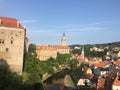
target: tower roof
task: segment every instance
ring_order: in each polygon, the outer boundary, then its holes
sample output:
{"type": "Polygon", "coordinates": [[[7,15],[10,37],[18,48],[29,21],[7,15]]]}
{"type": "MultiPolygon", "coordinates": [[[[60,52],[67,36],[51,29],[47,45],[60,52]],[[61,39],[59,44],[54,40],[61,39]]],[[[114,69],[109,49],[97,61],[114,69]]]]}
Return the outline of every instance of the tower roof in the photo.
{"type": "Polygon", "coordinates": [[[65,36],[65,33],[63,33],[63,36],[65,36]]]}
{"type": "Polygon", "coordinates": [[[1,17],[0,15],[0,26],[6,27],[15,28],[25,29],[19,22],[17,19],[8,17],[1,17]]]}

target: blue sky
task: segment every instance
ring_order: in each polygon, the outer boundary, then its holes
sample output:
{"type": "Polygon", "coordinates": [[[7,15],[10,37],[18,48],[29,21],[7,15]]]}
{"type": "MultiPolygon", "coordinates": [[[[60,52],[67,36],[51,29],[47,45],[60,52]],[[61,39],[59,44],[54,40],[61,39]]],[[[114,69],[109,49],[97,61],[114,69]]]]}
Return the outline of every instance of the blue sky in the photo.
{"type": "Polygon", "coordinates": [[[17,18],[22,24],[26,26],[27,32],[27,36],[29,39],[29,43],[34,43],[38,45],[56,45],[60,44],[62,34],[65,33],[67,38],[67,43],[68,45],[75,44],[87,44],[104,43],[120,41],[120,0],[0,0],[0,16],[3,16],[17,18]]]}

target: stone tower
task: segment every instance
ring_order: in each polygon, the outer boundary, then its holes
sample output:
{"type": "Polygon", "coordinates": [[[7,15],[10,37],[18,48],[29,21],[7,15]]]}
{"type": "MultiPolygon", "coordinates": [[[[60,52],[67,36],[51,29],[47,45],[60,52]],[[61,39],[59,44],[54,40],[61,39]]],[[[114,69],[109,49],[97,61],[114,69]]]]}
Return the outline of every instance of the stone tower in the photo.
{"type": "Polygon", "coordinates": [[[66,37],[64,32],[61,40],[61,44],[62,46],[66,46],[66,37]]]}
{"type": "Polygon", "coordinates": [[[81,53],[83,60],[84,58],[84,48],[83,46],[81,53]]]}
{"type": "Polygon", "coordinates": [[[18,74],[22,74],[23,66],[23,60],[25,47],[25,43],[26,31],[25,27],[22,26],[17,19],[13,18],[5,17],[0,17],[0,59],[5,60],[8,64],[9,65],[11,70],[17,72],[18,74]]]}

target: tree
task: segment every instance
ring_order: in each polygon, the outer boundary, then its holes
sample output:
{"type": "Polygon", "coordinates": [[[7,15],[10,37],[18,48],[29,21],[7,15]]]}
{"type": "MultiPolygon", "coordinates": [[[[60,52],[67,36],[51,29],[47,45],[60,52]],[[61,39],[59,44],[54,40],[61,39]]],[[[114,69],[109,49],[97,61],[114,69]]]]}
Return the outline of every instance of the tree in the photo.
{"type": "Polygon", "coordinates": [[[69,65],[72,72],[73,71],[77,69],[77,67],[78,61],[75,59],[73,59],[69,61],[69,65]]]}
{"type": "Polygon", "coordinates": [[[8,64],[7,64],[6,60],[1,59],[0,62],[0,90],[20,90],[21,89],[22,81],[22,77],[18,75],[14,72],[12,72],[9,68],[8,64]]]}
{"type": "Polygon", "coordinates": [[[60,65],[65,64],[69,61],[67,60],[70,60],[70,54],[63,54],[57,53],[56,61],[57,59],[57,61],[60,65]]]}
{"type": "Polygon", "coordinates": [[[73,49],[72,52],[73,54],[77,54],[80,55],[81,53],[81,49],[73,49]]]}
{"type": "Polygon", "coordinates": [[[36,50],[36,46],[34,44],[30,44],[27,55],[26,54],[25,60],[25,64],[24,73],[26,73],[26,79],[25,77],[24,82],[31,83],[31,84],[35,83],[40,82],[42,77],[41,76],[43,75],[40,75],[44,72],[43,71],[40,66],[40,63],[37,57],[36,50]]]}

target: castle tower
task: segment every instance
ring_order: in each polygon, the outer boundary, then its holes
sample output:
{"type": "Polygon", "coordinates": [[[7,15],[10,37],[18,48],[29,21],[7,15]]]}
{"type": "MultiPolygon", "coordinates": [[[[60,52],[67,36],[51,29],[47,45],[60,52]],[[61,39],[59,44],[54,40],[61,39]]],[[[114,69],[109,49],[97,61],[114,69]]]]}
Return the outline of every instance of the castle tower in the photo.
{"type": "Polygon", "coordinates": [[[64,32],[61,40],[61,44],[62,46],[66,46],[66,37],[64,32]]]}
{"type": "Polygon", "coordinates": [[[23,66],[23,62],[24,52],[25,44],[26,30],[19,22],[18,20],[14,18],[4,17],[0,17],[0,60],[2,59],[6,61],[10,67],[11,70],[17,72],[18,74],[22,74],[23,66]]]}

